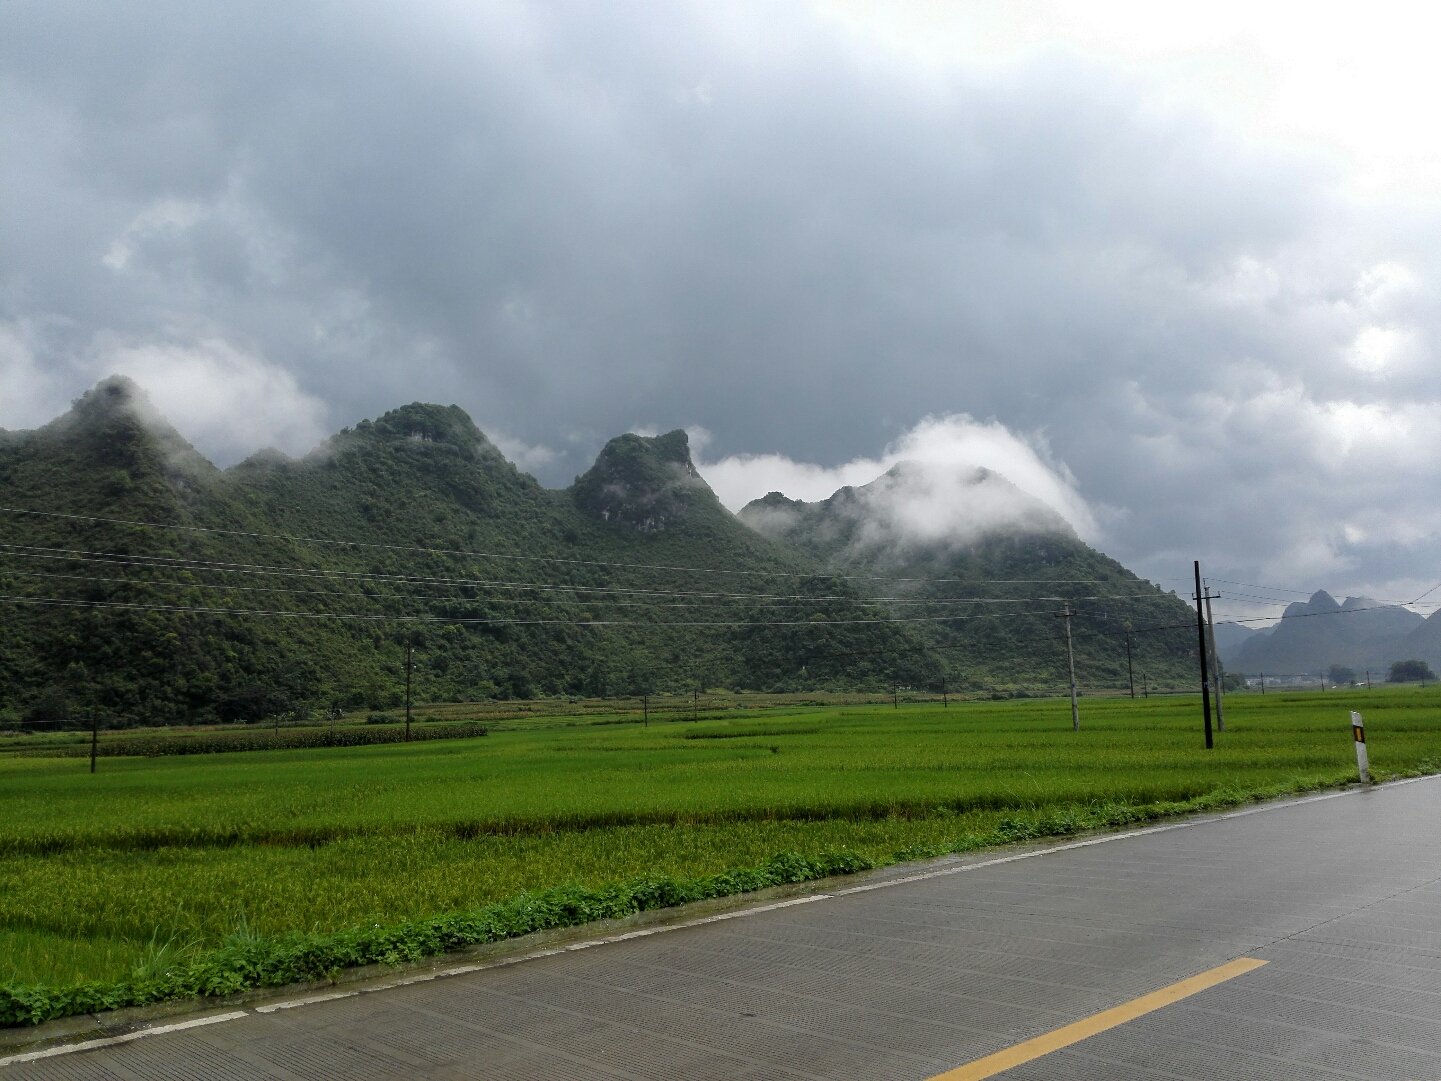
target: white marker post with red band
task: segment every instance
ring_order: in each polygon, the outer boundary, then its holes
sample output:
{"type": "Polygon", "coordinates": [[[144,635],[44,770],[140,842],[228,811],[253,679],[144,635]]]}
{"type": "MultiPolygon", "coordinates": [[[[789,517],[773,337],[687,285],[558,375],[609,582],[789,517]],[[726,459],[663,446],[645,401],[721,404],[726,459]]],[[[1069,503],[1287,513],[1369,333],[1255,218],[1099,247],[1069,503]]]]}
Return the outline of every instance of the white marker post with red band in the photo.
{"type": "Polygon", "coordinates": [[[1370,784],[1369,767],[1364,726],[1362,715],[1358,712],[1352,710],[1351,715],[1353,737],[1355,744],[1358,770],[1361,783],[1370,784]]]}

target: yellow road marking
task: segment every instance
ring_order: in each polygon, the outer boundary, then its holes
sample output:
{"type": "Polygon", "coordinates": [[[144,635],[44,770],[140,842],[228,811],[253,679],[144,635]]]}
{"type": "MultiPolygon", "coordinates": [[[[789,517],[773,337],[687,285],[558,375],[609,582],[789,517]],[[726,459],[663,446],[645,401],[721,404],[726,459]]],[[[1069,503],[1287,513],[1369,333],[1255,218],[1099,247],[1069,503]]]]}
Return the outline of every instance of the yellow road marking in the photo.
{"type": "Polygon", "coordinates": [[[1179,1001],[1267,964],[1264,960],[1242,957],[1089,1017],[935,1076],[929,1081],[979,1081],[1066,1047],[1179,1001]]]}

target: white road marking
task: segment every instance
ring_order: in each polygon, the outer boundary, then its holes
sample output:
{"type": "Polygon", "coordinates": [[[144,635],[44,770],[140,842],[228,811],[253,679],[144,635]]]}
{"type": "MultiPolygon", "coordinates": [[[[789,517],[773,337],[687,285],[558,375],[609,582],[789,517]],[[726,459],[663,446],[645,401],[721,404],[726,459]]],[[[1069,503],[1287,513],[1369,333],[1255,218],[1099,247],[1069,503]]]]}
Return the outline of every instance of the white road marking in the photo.
{"type": "Polygon", "coordinates": [[[263,1014],[300,1007],[343,998],[355,997],[360,994],[359,990],[344,991],[304,997],[256,1007],[253,1011],[258,1014],[263,1014]]]}
{"type": "Polygon", "coordinates": [[[242,1010],[138,1030],[117,1036],[101,1038],[0,1058],[0,1066],[30,1062],[65,1054],[123,1044],[146,1037],[226,1022],[247,1016],[247,1012],[242,1010]]]}

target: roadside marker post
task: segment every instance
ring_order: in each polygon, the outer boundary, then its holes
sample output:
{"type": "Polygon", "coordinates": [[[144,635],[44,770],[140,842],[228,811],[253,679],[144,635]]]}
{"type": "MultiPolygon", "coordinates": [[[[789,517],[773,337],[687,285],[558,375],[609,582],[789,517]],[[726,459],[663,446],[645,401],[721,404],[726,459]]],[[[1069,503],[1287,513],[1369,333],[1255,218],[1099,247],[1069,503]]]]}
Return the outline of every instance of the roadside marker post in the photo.
{"type": "Polygon", "coordinates": [[[1351,711],[1352,734],[1355,745],[1358,770],[1360,781],[1364,784],[1370,784],[1368,755],[1366,745],[1364,725],[1362,716],[1359,712],[1351,711]]]}

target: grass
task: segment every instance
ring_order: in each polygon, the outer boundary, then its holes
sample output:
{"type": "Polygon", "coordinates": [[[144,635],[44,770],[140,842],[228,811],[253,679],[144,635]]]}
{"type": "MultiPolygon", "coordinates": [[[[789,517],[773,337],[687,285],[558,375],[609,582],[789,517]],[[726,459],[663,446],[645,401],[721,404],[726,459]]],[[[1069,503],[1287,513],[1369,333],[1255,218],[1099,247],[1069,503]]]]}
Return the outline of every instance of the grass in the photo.
{"type": "Polygon", "coordinates": [[[1072,733],[1065,701],[827,706],[620,725],[607,713],[568,728],[550,717],[478,740],[156,758],[107,758],[93,777],[80,759],[0,756],[0,983],[10,984],[10,1022],[103,1005],[312,975],[357,960],[395,959],[471,941],[697,896],[1104,825],[1112,825],[1349,782],[1356,777],[1348,710],[1365,712],[1373,772],[1380,776],[1441,770],[1441,692],[1435,688],[1232,696],[1215,750],[1203,750],[1196,698],[1084,700],[1081,733],[1072,733]],[[279,952],[302,961],[263,969],[279,952]]]}

